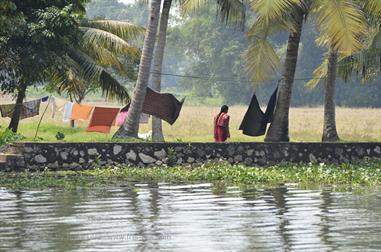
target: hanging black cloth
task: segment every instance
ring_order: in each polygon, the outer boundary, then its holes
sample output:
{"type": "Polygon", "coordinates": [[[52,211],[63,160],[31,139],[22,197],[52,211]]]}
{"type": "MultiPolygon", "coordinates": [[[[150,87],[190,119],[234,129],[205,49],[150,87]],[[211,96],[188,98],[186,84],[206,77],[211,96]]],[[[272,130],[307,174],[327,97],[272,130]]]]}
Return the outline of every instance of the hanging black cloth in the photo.
{"type": "Polygon", "coordinates": [[[253,94],[250,104],[241,124],[238,130],[242,130],[244,135],[253,136],[260,136],[265,134],[268,123],[272,122],[274,112],[276,104],[277,96],[277,92],[278,88],[276,88],[269,100],[265,113],[260,109],[259,103],[255,94],[253,94]]]}

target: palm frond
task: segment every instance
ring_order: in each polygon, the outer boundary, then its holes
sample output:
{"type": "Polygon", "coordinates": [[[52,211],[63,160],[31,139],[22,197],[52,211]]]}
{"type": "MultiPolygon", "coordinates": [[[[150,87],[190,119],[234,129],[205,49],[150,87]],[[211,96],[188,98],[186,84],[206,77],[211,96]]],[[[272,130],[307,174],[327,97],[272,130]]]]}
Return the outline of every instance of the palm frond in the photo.
{"type": "Polygon", "coordinates": [[[370,13],[372,15],[376,16],[381,17],[381,1],[379,0],[367,0],[365,6],[366,7],[366,11],[370,13]]]}
{"type": "Polygon", "coordinates": [[[366,38],[365,39],[366,44],[365,45],[365,50],[374,50],[381,49],[381,31],[379,26],[378,25],[370,28],[366,38]]]}
{"type": "Polygon", "coordinates": [[[261,22],[263,22],[263,26],[269,26],[273,20],[276,20],[282,18],[286,12],[287,12],[295,8],[295,6],[304,6],[305,4],[305,0],[254,0],[256,1],[251,1],[251,7],[253,11],[257,13],[257,15],[261,17],[261,22]]]}
{"type": "Polygon", "coordinates": [[[331,45],[342,53],[349,55],[360,49],[362,45],[361,37],[367,32],[367,27],[364,14],[360,7],[350,0],[321,0],[317,1],[314,1],[312,7],[312,12],[317,13],[317,21],[322,35],[317,39],[317,43],[322,46],[329,46],[331,45]]]}
{"type": "Polygon", "coordinates": [[[325,78],[326,78],[328,71],[328,56],[326,55],[323,60],[322,64],[318,67],[316,69],[313,73],[313,78],[305,84],[305,88],[306,87],[309,89],[314,89],[320,82],[322,80],[325,78]]]}
{"type": "Polygon", "coordinates": [[[83,75],[83,70],[79,64],[70,57],[67,56],[62,59],[60,67],[53,68],[50,74],[48,81],[48,88],[57,92],[60,94],[65,93],[72,95],[74,97],[81,97],[85,93],[90,81],[85,79],[83,75]]]}
{"type": "Polygon", "coordinates": [[[251,44],[246,52],[245,57],[247,63],[246,70],[250,78],[253,82],[255,87],[262,82],[266,81],[269,77],[276,74],[278,70],[280,63],[279,58],[271,44],[265,40],[257,40],[255,44],[251,44]]]}
{"type": "Polygon", "coordinates": [[[181,10],[183,14],[188,14],[205,7],[211,2],[208,0],[182,0],[181,3],[181,10]]]}
{"type": "Polygon", "coordinates": [[[85,54],[77,50],[72,49],[74,50],[70,50],[69,55],[72,59],[80,65],[83,70],[83,77],[85,80],[90,82],[93,81],[98,84],[106,98],[113,99],[117,99],[122,102],[126,102],[130,100],[127,90],[114,78],[102,67],[97,65],[92,59],[85,54]]]}
{"type": "Polygon", "coordinates": [[[93,50],[86,50],[86,48],[83,48],[88,56],[90,56],[94,61],[102,66],[106,67],[110,67],[114,69],[117,73],[123,76],[127,75],[127,71],[126,68],[121,62],[116,55],[112,53],[108,50],[106,48],[94,46],[94,47],[90,48],[93,50]]]}
{"type": "Polygon", "coordinates": [[[343,78],[346,81],[350,79],[354,74],[361,77],[363,81],[373,79],[380,73],[381,67],[381,35],[379,31],[376,35],[370,36],[371,40],[368,44],[368,46],[357,53],[339,60],[338,69],[339,76],[343,78]]]}
{"type": "Polygon", "coordinates": [[[103,47],[110,51],[110,52],[114,53],[118,55],[124,55],[135,54],[138,52],[137,48],[132,46],[124,40],[116,35],[109,32],[94,28],[82,27],[81,26],[81,30],[85,32],[82,37],[81,45],[86,48],[90,50],[95,47],[96,50],[99,47],[103,47]]]}
{"type": "Polygon", "coordinates": [[[103,70],[101,73],[99,77],[99,83],[102,90],[102,93],[106,98],[111,99],[116,99],[120,101],[125,104],[129,103],[130,99],[129,95],[125,87],[118,82],[115,78],[110,75],[107,71],[103,70]]]}
{"type": "Polygon", "coordinates": [[[129,40],[136,39],[143,35],[144,35],[145,29],[144,27],[133,24],[125,21],[109,20],[89,20],[91,21],[87,21],[84,25],[87,27],[94,28],[106,31],[111,33],[125,40],[129,40]]]}
{"type": "Polygon", "coordinates": [[[248,35],[249,39],[253,40],[258,39],[264,39],[271,35],[272,35],[284,30],[288,30],[292,26],[291,25],[281,18],[277,18],[273,20],[272,19],[271,25],[266,25],[264,20],[262,16],[258,16],[253,24],[250,28],[248,32],[248,35]]]}
{"type": "MultiPolygon", "coordinates": [[[[239,24],[242,28],[245,20],[245,7],[241,0],[217,0],[217,7],[218,5],[217,13],[225,23],[232,23],[239,24]]],[[[214,1],[206,0],[182,0],[181,5],[181,10],[183,14],[188,14],[200,9],[208,6],[212,3],[216,3],[214,1]]]]}
{"type": "Polygon", "coordinates": [[[218,8],[218,13],[221,17],[223,22],[224,21],[227,23],[234,23],[238,24],[242,27],[244,26],[245,18],[245,7],[241,0],[217,0],[218,8]]]}

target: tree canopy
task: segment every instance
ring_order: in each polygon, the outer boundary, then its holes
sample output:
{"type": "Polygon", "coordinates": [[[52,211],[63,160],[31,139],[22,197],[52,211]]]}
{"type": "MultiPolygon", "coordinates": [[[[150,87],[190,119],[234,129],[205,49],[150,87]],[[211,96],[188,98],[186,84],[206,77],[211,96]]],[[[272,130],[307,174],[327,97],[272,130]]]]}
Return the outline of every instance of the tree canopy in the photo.
{"type": "MultiPolygon", "coordinates": [[[[244,62],[242,56],[248,45],[246,32],[255,19],[255,15],[251,11],[246,11],[246,28],[242,32],[240,28],[228,27],[219,20],[214,11],[205,9],[183,17],[173,12],[168,30],[167,47],[164,58],[163,73],[203,77],[207,76],[207,78],[191,78],[163,75],[163,89],[188,95],[187,102],[191,101],[192,97],[200,96],[194,103],[209,102],[219,104],[224,101],[230,104],[246,104],[250,99],[252,87],[252,83],[247,81],[244,68],[244,62]],[[214,102],[208,98],[211,94],[219,99],[214,102]]],[[[313,72],[321,63],[324,50],[316,45],[315,41],[319,34],[316,24],[316,19],[310,16],[307,20],[302,34],[298,65],[296,71],[295,82],[292,101],[292,106],[316,106],[322,104],[323,88],[318,86],[313,92],[304,86],[312,77],[313,72]]],[[[374,95],[381,92],[380,78],[378,77],[362,82],[359,77],[347,81],[338,80],[337,91],[337,105],[342,106],[381,107],[381,101],[374,95]]],[[[103,16],[107,18],[114,18],[131,21],[141,19],[141,13],[147,13],[147,6],[135,4],[131,5],[124,5],[115,0],[96,0],[88,5],[88,14],[92,16],[103,16]]],[[[256,89],[260,102],[266,103],[280,77],[275,75],[270,77],[269,85],[261,85],[256,89]]],[[[282,32],[269,37],[271,45],[275,47],[280,59],[285,53],[286,47],[287,33],[282,32]]]]}

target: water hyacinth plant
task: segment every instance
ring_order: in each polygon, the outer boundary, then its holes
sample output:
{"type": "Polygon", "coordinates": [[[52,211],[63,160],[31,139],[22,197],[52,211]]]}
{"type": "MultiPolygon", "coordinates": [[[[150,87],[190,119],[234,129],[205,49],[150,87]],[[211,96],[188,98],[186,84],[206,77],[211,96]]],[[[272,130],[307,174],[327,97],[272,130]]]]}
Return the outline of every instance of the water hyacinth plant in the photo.
{"type": "Polygon", "coordinates": [[[103,185],[119,184],[120,185],[128,181],[162,182],[171,183],[185,183],[204,182],[219,183],[237,185],[259,185],[274,186],[289,183],[295,183],[300,186],[313,185],[364,186],[377,186],[381,185],[381,160],[372,160],[370,161],[362,161],[357,163],[331,164],[282,164],[266,167],[249,167],[242,165],[232,165],[225,163],[208,163],[198,166],[153,167],[149,168],[118,166],[97,168],[89,170],[79,171],[50,171],[47,169],[41,172],[0,173],[0,187],[11,188],[45,188],[49,187],[65,188],[88,187],[103,185]]]}

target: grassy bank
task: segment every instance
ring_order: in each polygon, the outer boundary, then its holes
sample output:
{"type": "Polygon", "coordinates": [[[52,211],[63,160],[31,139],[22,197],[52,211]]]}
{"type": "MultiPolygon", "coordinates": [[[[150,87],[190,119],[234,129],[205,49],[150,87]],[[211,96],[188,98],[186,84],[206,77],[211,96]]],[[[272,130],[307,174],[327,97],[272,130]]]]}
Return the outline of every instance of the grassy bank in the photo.
{"type": "MultiPolygon", "coordinates": [[[[163,124],[166,140],[173,142],[179,141],[202,142],[212,142],[213,116],[219,111],[219,107],[195,106],[185,106],[182,111],[176,123],[172,126],[164,122],[163,124]]],[[[378,122],[381,117],[381,109],[363,109],[337,108],[337,113],[336,117],[338,132],[341,138],[345,141],[352,141],[356,142],[365,141],[381,141],[381,124],[378,122]]],[[[57,141],[55,136],[58,132],[62,132],[65,136],[64,141],[111,141],[112,134],[118,129],[114,126],[110,134],[92,133],[85,133],[88,121],[76,122],[76,128],[70,128],[69,125],[62,122],[62,111],[57,113],[55,118],[52,118],[51,108],[49,108],[42,122],[37,141],[57,141]]],[[[323,108],[292,108],[290,112],[290,133],[291,141],[302,142],[320,142],[323,125],[323,108]]],[[[245,136],[238,129],[247,107],[241,106],[235,106],[230,108],[229,114],[231,115],[231,139],[228,141],[263,141],[263,137],[249,137],[245,136]]],[[[34,140],[34,136],[40,116],[31,118],[20,121],[19,133],[26,137],[27,141],[34,140]]],[[[0,131],[2,131],[9,125],[10,118],[0,118],[0,131]]],[[[151,129],[151,124],[140,124],[140,132],[147,132],[151,129]]],[[[41,108],[41,114],[45,106],[45,104],[41,108]]]]}
{"type": "Polygon", "coordinates": [[[300,165],[284,164],[265,168],[255,167],[247,167],[240,165],[230,165],[223,163],[211,163],[198,167],[178,167],[156,168],[143,168],[113,167],[74,172],[75,171],[65,171],[53,172],[47,170],[43,172],[33,173],[26,172],[18,173],[0,173],[0,187],[17,189],[24,188],[64,188],[68,189],[78,187],[90,187],[102,185],[122,184],[127,181],[156,182],[181,183],[204,182],[234,184],[267,185],[276,185],[286,183],[296,183],[301,186],[306,185],[326,185],[349,186],[377,186],[381,185],[381,160],[376,161],[365,161],[355,164],[327,165],[322,164],[306,165],[300,165]]]}

